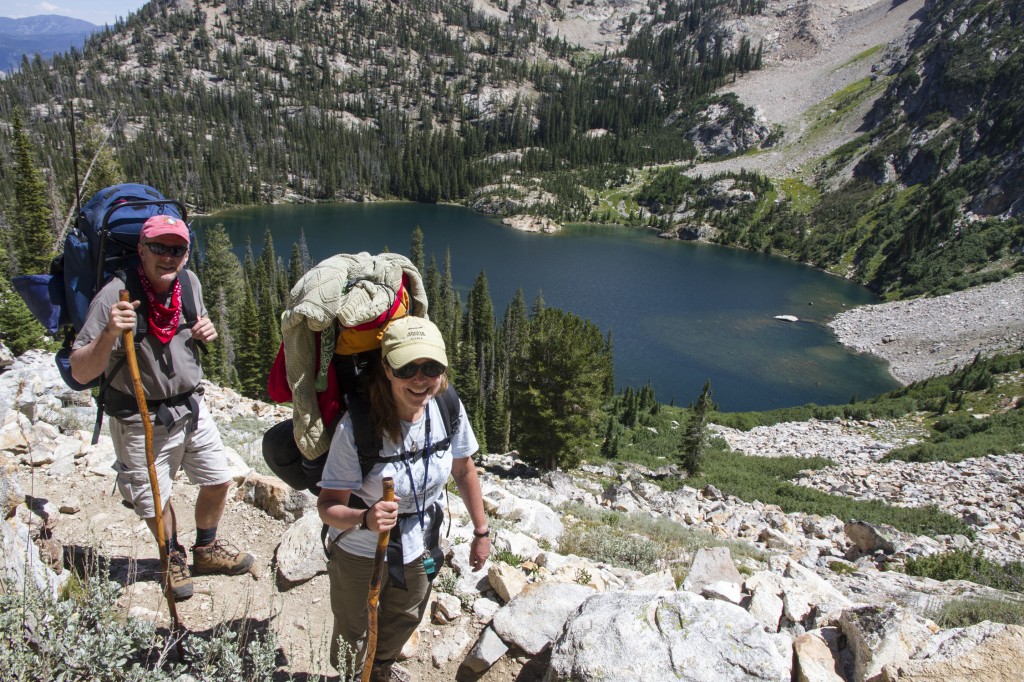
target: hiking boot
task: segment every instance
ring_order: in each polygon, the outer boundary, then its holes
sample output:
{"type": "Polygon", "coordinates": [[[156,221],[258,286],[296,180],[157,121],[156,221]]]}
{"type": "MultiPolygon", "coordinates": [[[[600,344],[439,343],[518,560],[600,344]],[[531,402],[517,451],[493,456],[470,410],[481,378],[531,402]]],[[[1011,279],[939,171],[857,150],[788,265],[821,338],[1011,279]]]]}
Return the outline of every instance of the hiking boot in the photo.
{"type": "Polygon", "coordinates": [[[214,574],[239,575],[248,571],[253,562],[253,556],[249,553],[240,551],[224,540],[218,539],[212,544],[204,547],[194,546],[193,550],[194,570],[196,575],[214,574]]]}
{"type": "MultiPolygon", "coordinates": [[[[168,574],[167,580],[172,596],[176,602],[185,601],[193,596],[193,583],[188,569],[186,556],[183,551],[174,550],[168,553],[168,574]]],[[[165,585],[165,575],[161,570],[160,577],[161,584],[165,585]]]]}
{"type": "Polygon", "coordinates": [[[371,668],[370,682],[413,682],[413,677],[405,668],[393,662],[377,663],[371,668]]]}

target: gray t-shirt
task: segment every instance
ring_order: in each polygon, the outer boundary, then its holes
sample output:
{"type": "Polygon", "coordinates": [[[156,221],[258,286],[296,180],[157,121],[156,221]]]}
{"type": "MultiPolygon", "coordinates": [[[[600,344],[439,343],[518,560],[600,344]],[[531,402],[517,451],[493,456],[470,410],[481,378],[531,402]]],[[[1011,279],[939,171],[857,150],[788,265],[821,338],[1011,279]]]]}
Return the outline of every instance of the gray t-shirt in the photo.
{"type": "MultiPolygon", "coordinates": [[[[396,496],[400,498],[399,513],[412,515],[400,520],[405,564],[422,556],[424,552],[424,534],[433,520],[429,510],[440,497],[451,472],[453,458],[469,458],[480,448],[461,402],[458,432],[452,436],[448,449],[441,451],[432,448],[430,455],[405,464],[400,458],[403,453],[420,451],[425,446],[427,413],[417,422],[401,422],[403,438],[400,444],[385,436],[381,456],[397,460],[377,464],[363,479],[356,449],[350,415],[346,413],[334,434],[320,483],[321,488],[351,491],[370,504],[382,497],[383,477],[394,478],[396,496]],[[421,526],[419,512],[425,512],[421,526]]],[[[354,555],[373,558],[378,534],[365,528],[348,532],[338,543],[340,548],[354,555]]],[[[431,446],[445,439],[445,426],[435,398],[428,403],[431,446]]],[[[332,527],[329,532],[332,542],[343,532],[332,527]]]]}
{"type": "MultiPolygon", "coordinates": [[[[200,361],[200,349],[193,340],[191,329],[181,329],[165,347],[153,334],[147,334],[137,341],[136,353],[143,387],[148,400],[162,400],[190,392],[200,385],[203,376],[200,361]]],[[[103,287],[92,300],[82,329],[77,335],[72,349],[84,347],[101,333],[108,323],[110,308],[119,298],[119,292],[126,287],[121,280],[114,278],[103,287]]],[[[109,386],[130,396],[134,396],[134,387],[126,362],[110,381],[109,386]]],[[[179,276],[189,276],[197,303],[199,318],[207,315],[202,300],[201,286],[195,274],[185,268],[179,276]]],[[[119,336],[114,344],[106,373],[111,372],[125,353],[122,341],[124,336],[119,336]]],[[[175,421],[189,413],[188,403],[169,408],[175,421]]],[[[124,421],[139,421],[138,414],[124,421]]],[[[179,324],[185,324],[184,316],[179,324]]]]}

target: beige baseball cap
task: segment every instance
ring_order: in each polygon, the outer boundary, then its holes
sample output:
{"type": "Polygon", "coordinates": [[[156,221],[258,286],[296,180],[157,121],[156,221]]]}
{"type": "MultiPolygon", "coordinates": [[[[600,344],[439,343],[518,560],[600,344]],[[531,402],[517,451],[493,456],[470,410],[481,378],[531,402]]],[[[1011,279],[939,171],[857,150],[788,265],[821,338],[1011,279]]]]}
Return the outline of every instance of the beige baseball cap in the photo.
{"type": "Polygon", "coordinates": [[[382,341],[382,355],[391,367],[397,368],[421,358],[427,358],[442,363],[446,368],[449,364],[444,341],[439,329],[430,321],[422,317],[406,316],[390,323],[384,333],[382,341]]]}

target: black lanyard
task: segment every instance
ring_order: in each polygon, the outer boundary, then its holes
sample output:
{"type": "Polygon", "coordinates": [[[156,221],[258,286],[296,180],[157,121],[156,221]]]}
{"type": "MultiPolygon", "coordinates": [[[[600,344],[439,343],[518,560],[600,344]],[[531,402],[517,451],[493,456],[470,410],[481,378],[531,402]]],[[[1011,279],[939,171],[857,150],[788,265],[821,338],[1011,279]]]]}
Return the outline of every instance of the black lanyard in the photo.
{"type": "Polygon", "coordinates": [[[414,477],[410,461],[410,453],[406,452],[405,458],[403,458],[409,478],[421,531],[425,529],[425,518],[430,456],[431,440],[430,405],[429,402],[426,408],[425,424],[424,469],[424,479],[422,488],[423,492],[423,503],[422,508],[416,489],[414,477]]]}

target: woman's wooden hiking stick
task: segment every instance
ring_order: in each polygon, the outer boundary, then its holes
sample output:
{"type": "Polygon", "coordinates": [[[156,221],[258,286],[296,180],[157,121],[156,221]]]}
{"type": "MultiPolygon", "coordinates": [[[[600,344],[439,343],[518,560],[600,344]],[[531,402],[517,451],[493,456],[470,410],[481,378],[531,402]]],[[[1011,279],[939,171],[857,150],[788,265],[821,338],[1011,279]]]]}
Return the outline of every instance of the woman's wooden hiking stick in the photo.
{"type": "MultiPolygon", "coordinates": [[[[184,651],[181,638],[176,635],[184,632],[177,612],[175,600],[171,590],[167,541],[163,520],[161,499],[153,449],[153,433],[145,394],[134,346],[134,335],[131,328],[123,331],[123,342],[127,356],[127,362],[132,379],[138,407],[144,429],[145,441],[145,452],[148,472],[155,512],[156,533],[163,579],[163,587],[172,620],[171,637],[176,640],[176,646],[179,659],[184,660],[184,651]]],[[[120,290],[120,301],[130,301],[130,293],[126,290],[120,290]]]]}
{"type": "MultiPolygon", "coordinates": [[[[390,531],[379,532],[376,548],[367,601],[368,625],[366,656],[362,672],[361,682],[369,682],[376,651],[378,632],[378,615],[377,611],[386,553],[390,536],[390,531]]],[[[383,500],[390,502],[394,500],[394,483],[393,478],[383,478],[383,500]]]]}

